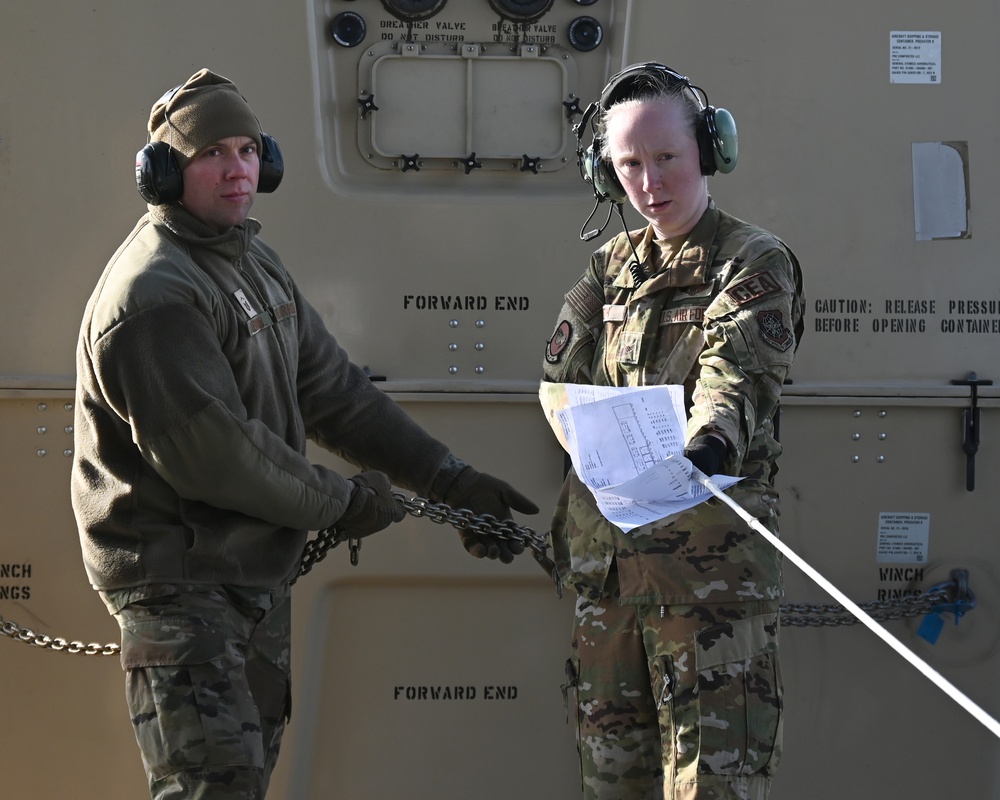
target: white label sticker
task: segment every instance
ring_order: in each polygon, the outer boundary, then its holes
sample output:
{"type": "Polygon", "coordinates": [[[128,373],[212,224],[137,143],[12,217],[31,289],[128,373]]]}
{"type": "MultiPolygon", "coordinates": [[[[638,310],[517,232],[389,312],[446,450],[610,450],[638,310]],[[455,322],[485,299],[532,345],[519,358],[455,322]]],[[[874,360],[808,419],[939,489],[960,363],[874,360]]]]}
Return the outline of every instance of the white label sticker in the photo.
{"type": "Polygon", "coordinates": [[[257,313],[253,306],[241,288],[234,293],[234,295],[241,306],[250,318],[256,317],[257,313]]]}
{"type": "Polygon", "coordinates": [[[930,514],[914,513],[900,513],[882,512],[879,516],[877,563],[926,563],[928,557],[930,514]]]}
{"type": "Polygon", "coordinates": [[[941,84],[941,32],[892,31],[890,35],[890,83],[927,84],[941,84]]]}

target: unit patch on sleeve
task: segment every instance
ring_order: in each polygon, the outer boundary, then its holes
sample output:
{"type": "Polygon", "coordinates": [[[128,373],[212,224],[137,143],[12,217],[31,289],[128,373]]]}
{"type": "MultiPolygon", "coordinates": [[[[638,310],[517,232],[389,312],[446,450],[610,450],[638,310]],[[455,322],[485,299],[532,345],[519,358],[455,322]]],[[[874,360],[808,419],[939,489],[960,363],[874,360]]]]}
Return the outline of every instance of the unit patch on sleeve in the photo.
{"type": "Polygon", "coordinates": [[[752,275],[734,284],[725,290],[725,294],[729,296],[737,305],[742,305],[781,291],[781,287],[768,273],[761,272],[752,275]]]}
{"type": "Polygon", "coordinates": [[[791,330],[784,325],[783,316],[781,311],[774,309],[770,310],[763,310],[757,313],[757,318],[763,340],[768,344],[783,352],[787,350],[794,342],[794,336],[791,330]]]}
{"type": "Polygon", "coordinates": [[[545,358],[548,363],[559,363],[563,352],[569,343],[572,337],[572,326],[568,320],[563,320],[556,328],[552,336],[548,341],[545,353],[545,358]]]}

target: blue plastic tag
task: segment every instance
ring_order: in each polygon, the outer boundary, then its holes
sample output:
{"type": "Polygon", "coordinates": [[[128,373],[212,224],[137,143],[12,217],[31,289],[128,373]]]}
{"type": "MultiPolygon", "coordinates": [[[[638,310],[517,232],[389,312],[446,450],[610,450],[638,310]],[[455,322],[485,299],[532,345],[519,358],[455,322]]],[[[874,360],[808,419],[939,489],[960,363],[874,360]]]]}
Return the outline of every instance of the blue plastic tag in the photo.
{"type": "Polygon", "coordinates": [[[944,621],[939,613],[933,612],[925,616],[917,632],[919,636],[927,641],[932,645],[936,644],[944,625],[944,621]]]}

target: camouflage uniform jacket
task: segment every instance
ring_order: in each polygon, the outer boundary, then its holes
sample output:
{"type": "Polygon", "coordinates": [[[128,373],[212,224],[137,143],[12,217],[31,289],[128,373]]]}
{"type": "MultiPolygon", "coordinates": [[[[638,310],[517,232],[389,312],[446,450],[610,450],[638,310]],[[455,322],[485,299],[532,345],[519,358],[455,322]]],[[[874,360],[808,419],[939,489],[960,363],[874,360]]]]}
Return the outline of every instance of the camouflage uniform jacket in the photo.
{"type": "MultiPolygon", "coordinates": [[[[629,267],[635,259],[624,232],[593,254],[589,269],[567,295],[555,332],[547,344],[544,367],[546,381],[622,386],[683,383],[689,412],[687,439],[711,430],[724,436],[729,448],[721,473],[745,477],[730,491],[735,500],[775,530],[777,495],[772,485],[781,448],[773,432],[782,387],[801,335],[804,297],[799,262],[781,239],[721,211],[712,203],[667,264],[649,227],[629,234],[648,277],[637,287],[629,267]]],[[[620,589],[621,603],[648,604],[766,600],[782,596],[780,553],[743,523],[720,501],[713,499],[690,510],[624,534],[601,515],[591,494],[571,469],[564,484],[552,525],[553,547],[564,581],[593,600],[620,589]]]]}

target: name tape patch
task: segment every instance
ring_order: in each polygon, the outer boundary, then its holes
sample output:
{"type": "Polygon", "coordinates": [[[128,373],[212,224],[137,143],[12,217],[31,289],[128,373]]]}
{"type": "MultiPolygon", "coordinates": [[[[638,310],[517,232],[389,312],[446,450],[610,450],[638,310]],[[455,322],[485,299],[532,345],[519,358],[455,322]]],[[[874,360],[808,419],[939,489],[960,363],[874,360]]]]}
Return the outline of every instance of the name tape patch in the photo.
{"type": "Polygon", "coordinates": [[[725,290],[725,294],[731,298],[739,306],[782,291],[782,287],[769,274],[761,272],[752,275],[732,285],[725,290]]]}
{"type": "Polygon", "coordinates": [[[607,304],[603,306],[603,322],[621,322],[625,320],[627,307],[624,305],[613,305],[607,304]]]}
{"type": "Polygon", "coordinates": [[[705,307],[701,306],[684,306],[670,309],[666,309],[661,313],[660,325],[665,325],[683,323],[701,323],[704,319],[705,311],[705,307]]]}

